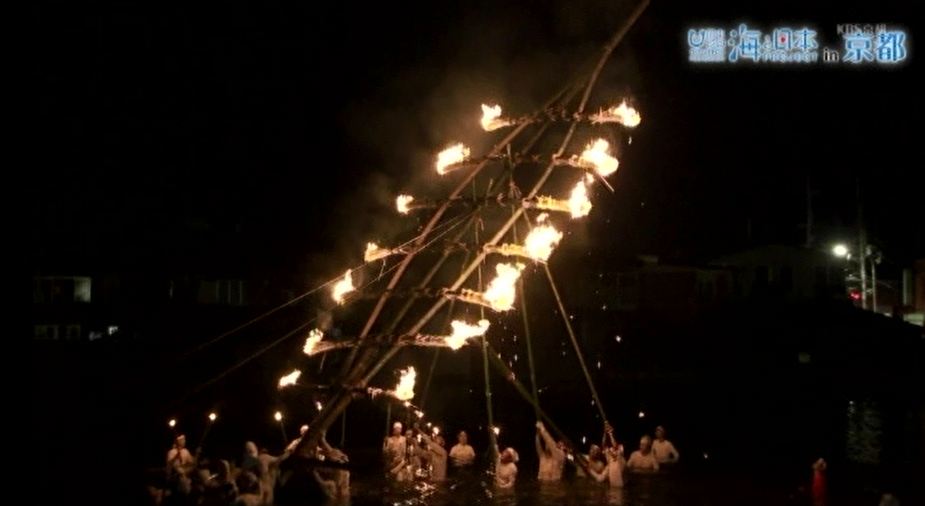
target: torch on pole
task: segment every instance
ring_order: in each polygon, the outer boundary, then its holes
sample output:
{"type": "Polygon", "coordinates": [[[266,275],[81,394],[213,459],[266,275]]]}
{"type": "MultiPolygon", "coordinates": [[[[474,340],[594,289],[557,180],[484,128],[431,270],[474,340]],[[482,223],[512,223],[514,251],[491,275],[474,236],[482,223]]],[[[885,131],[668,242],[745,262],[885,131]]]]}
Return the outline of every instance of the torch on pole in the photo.
{"type": "Polygon", "coordinates": [[[197,446],[196,451],[196,458],[198,458],[201,453],[204,443],[216,419],[217,419],[217,415],[213,412],[208,415],[209,422],[197,446]]]}
{"type": "Polygon", "coordinates": [[[277,411],[274,416],[275,419],[278,423],[280,429],[283,442],[284,446],[288,446],[288,442],[281,412],[277,411]]]}

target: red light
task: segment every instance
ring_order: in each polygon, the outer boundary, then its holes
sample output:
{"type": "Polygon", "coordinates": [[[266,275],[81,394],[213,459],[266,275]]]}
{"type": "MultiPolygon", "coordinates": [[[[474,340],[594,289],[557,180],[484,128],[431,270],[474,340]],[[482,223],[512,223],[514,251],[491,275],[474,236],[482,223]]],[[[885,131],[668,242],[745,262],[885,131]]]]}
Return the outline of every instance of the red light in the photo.
{"type": "Polygon", "coordinates": [[[856,291],[852,291],[851,293],[850,291],[850,297],[854,300],[859,300],[860,298],[860,293],[856,291]]]}

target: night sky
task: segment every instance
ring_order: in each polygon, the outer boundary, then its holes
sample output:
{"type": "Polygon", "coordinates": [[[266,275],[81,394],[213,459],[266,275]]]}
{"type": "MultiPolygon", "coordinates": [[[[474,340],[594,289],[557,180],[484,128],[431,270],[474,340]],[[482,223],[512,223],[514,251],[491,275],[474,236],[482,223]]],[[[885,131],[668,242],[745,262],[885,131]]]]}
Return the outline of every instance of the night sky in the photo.
{"type": "MultiPolygon", "coordinates": [[[[174,240],[179,229],[206,223],[219,230],[243,230],[252,256],[272,265],[351,254],[396,217],[389,213],[396,194],[426,186],[435,152],[457,140],[485,150],[498,136],[483,133],[476,127],[482,102],[499,102],[514,115],[529,112],[546,98],[615,31],[636,4],[612,1],[544,2],[440,2],[415,8],[381,4],[269,9],[100,6],[45,12],[37,69],[39,101],[34,114],[44,129],[45,147],[37,153],[35,213],[31,214],[36,259],[57,250],[116,264],[129,254],[145,263],[185,256],[174,240]]],[[[584,246],[606,258],[651,253],[667,256],[706,257],[743,247],[750,218],[753,242],[802,243],[807,176],[813,180],[817,236],[824,241],[853,240],[855,175],[861,171],[871,237],[897,262],[922,253],[922,239],[913,234],[922,158],[912,141],[919,109],[911,90],[922,82],[915,74],[915,40],[908,40],[909,63],[898,69],[780,65],[718,64],[709,69],[687,62],[686,29],[714,26],[731,30],[742,20],[766,31],[790,23],[818,28],[822,45],[836,45],[836,22],[902,23],[913,19],[908,11],[840,9],[774,1],[775,9],[724,5],[707,8],[655,1],[611,59],[589,107],[602,107],[627,97],[644,117],[621,157],[615,195],[597,194],[589,231],[606,231],[606,239],[584,246]]]]}

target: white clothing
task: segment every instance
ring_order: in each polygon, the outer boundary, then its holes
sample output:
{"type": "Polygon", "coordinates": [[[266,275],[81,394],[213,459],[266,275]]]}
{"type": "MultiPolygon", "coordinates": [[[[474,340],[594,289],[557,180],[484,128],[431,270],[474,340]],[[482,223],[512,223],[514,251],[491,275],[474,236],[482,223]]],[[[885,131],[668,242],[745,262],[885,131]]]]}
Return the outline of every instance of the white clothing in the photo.
{"type": "Polygon", "coordinates": [[[667,440],[661,441],[657,439],[652,442],[652,446],[651,450],[659,464],[677,462],[679,459],[679,454],[671,442],[667,440]]]}
{"type": "Polygon", "coordinates": [[[476,456],[473,448],[467,444],[458,444],[453,446],[449,453],[449,457],[455,467],[461,467],[468,466],[474,463],[476,456]]]}
{"type": "Polygon", "coordinates": [[[644,455],[638,450],[632,453],[626,464],[626,467],[633,470],[644,470],[657,471],[659,468],[659,464],[655,457],[653,452],[650,451],[648,454],[644,455]]]}

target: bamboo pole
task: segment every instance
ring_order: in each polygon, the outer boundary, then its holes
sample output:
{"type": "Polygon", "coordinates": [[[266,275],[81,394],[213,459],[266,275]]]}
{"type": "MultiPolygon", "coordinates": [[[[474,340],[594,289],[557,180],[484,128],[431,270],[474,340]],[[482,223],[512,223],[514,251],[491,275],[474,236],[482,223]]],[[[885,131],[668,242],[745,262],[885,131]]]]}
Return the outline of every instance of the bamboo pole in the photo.
{"type": "MultiPolygon", "coordinates": [[[[299,449],[311,448],[318,444],[321,434],[350,402],[352,397],[350,389],[345,389],[337,395],[316,418],[306,437],[302,439],[299,449]]],[[[604,65],[612,52],[639,18],[651,1],[644,0],[631,17],[605,46],[587,85],[577,112],[583,113],[591,92],[604,65]]],[[[374,362],[362,378],[355,382],[357,388],[363,388],[398,351],[401,346],[395,345],[374,362]]],[[[345,363],[341,372],[351,370],[351,379],[361,375],[373,357],[369,354],[367,359],[354,364],[358,346],[345,363]]],[[[431,309],[407,334],[412,335],[417,333],[445,303],[447,299],[441,299],[431,309]]],[[[453,290],[458,289],[484,259],[486,253],[481,253],[454,284],[453,290]]],[[[493,238],[489,245],[495,245],[525,210],[519,207],[511,218],[493,238]]],[[[522,131],[526,123],[520,125],[500,143],[493,148],[491,157],[496,155],[522,131]]],[[[448,202],[433,217],[414,246],[419,246],[435,225],[440,216],[445,212],[448,202]]],[[[388,290],[377,304],[364,329],[364,335],[368,333],[385,303],[388,290]]],[[[546,182],[556,164],[552,163],[532,190],[527,198],[533,198],[546,182]]],[[[406,257],[388,285],[392,290],[414,255],[410,254],[406,257]]],[[[560,157],[571,140],[578,123],[573,123],[554,158],[560,157]]],[[[464,184],[468,184],[485,164],[480,164],[456,189],[461,191],[464,184]]],[[[575,86],[570,84],[543,108],[547,109],[575,86]]]]}

